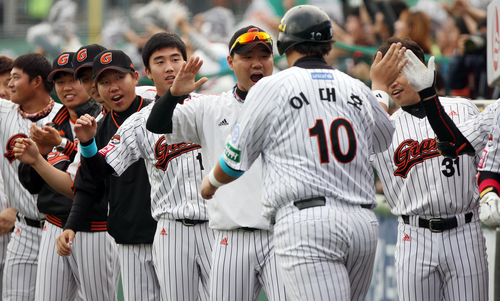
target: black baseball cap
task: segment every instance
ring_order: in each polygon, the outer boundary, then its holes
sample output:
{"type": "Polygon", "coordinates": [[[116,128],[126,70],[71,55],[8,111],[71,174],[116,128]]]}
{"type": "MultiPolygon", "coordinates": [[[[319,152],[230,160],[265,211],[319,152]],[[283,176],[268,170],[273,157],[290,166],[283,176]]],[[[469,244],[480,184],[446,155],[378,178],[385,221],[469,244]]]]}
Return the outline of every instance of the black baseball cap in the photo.
{"type": "Polygon", "coordinates": [[[75,55],[73,59],[74,75],[74,80],[78,79],[79,73],[85,68],[92,68],[94,58],[103,51],[107,50],[106,48],[100,45],[96,44],[89,45],[83,46],[75,52],[75,55]]]}
{"type": "Polygon", "coordinates": [[[273,42],[271,36],[266,32],[262,29],[254,25],[250,25],[240,29],[234,33],[228,45],[230,53],[233,52],[239,54],[243,54],[247,52],[255,46],[255,45],[260,44],[266,45],[270,52],[273,53],[273,42]],[[266,40],[262,40],[257,37],[248,43],[235,43],[241,36],[247,33],[251,33],[255,32],[261,32],[270,37],[266,40]]]}
{"type": "Polygon", "coordinates": [[[72,63],[72,60],[75,54],[74,52],[62,52],[55,60],[54,58],[52,69],[53,70],[48,76],[47,81],[52,82],[56,73],[61,72],[66,72],[72,74],[73,74],[74,70],[72,63]]]}
{"type": "Polygon", "coordinates": [[[123,73],[128,73],[135,70],[131,60],[123,51],[119,50],[107,50],[100,53],[94,58],[92,68],[93,66],[93,77],[95,83],[100,75],[103,71],[110,69],[123,73]]]}

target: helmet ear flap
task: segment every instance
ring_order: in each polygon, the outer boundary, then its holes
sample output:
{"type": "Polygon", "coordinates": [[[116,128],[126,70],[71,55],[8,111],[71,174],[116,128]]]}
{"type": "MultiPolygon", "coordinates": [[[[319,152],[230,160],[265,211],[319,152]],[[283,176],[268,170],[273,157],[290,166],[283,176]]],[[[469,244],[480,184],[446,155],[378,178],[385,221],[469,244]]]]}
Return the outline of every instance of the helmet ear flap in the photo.
{"type": "Polygon", "coordinates": [[[326,43],[333,42],[333,28],[329,16],[322,10],[318,7],[310,5],[300,5],[294,7],[287,11],[281,21],[277,42],[277,47],[281,56],[294,45],[301,42],[322,43],[326,43]]]}

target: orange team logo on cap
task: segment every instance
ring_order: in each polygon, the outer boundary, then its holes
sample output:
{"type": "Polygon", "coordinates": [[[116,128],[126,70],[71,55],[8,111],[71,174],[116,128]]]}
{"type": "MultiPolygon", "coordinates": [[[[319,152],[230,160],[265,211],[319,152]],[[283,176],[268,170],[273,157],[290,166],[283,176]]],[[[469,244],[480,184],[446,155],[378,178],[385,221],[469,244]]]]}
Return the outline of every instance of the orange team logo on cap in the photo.
{"type": "Polygon", "coordinates": [[[77,55],[77,59],[80,63],[81,62],[87,58],[87,49],[83,49],[79,51],[77,55]]]}
{"type": "Polygon", "coordinates": [[[69,60],[69,54],[64,54],[60,56],[58,60],[58,64],[62,66],[67,64],[69,60]]]}
{"type": "Polygon", "coordinates": [[[100,62],[103,64],[107,64],[111,62],[112,60],[112,53],[110,52],[108,52],[104,54],[101,57],[100,62]]]}

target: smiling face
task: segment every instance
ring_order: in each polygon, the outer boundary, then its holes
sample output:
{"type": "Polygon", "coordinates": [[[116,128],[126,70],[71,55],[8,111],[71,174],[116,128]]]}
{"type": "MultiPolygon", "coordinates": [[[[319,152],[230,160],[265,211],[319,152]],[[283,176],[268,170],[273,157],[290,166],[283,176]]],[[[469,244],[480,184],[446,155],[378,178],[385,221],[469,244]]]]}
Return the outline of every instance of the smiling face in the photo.
{"type": "Polygon", "coordinates": [[[57,95],[63,104],[71,110],[84,103],[89,99],[89,96],[84,89],[78,80],[73,80],[73,74],[66,72],[58,72],[55,77],[54,84],[57,95]]]}
{"type": "Polygon", "coordinates": [[[234,53],[233,57],[229,56],[227,58],[230,69],[233,70],[237,79],[238,88],[243,91],[249,91],[249,89],[263,77],[272,75],[273,69],[273,57],[266,46],[262,44],[257,44],[246,53],[244,54],[240,54],[234,53]]]}
{"type": "Polygon", "coordinates": [[[99,76],[96,83],[99,93],[107,105],[112,109],[118,112],[122,112],[129,108],[136,96],[135,91],[135,87],[138,82],[138,72],[128,73],[123,73],[110,69],[109,69],[102,72],[99,76]]]}
{"type": "Polygon", "coordinates": [[[92,68],[87,68],[83,69],[79,74],[79,80],[81,85],[88,95],[94,99],[97,102],[101,104],[105,102],[104,101],[98,92],[94,82],[93,79],[92,68]]]}
{"type": "Polygon", "coordinates": [[[398,77],[394,83],[389,86],[389,94],[399,106],[407,106],[417,104],[420,100],[420,96],[415,90],[408,82],[408,81],[401,72],[398,77]]]}
{"type": "Polygon", "coordinates": [[[161,96],[171,87],[175,78],[183,64],[184,60],[180,51],[175,47],[168,47],[157,50],[153,52],[149,59],[150,70],[146,69],[146,73],[149,79],[153,80],[155,84],[157,91],[158,95],[161,96]]]}
{"type": "Polygon", "coordinates": [[[32,96],[36,87],[36,78],[31,81],[29,79],[29,75],[23,72],[23,70],[17,67],[14,67],[11,72],[11,79],[8,85],[10,89],[11,95],[11,101],[22,106],[27,104],[32,100],[32,96]]]}

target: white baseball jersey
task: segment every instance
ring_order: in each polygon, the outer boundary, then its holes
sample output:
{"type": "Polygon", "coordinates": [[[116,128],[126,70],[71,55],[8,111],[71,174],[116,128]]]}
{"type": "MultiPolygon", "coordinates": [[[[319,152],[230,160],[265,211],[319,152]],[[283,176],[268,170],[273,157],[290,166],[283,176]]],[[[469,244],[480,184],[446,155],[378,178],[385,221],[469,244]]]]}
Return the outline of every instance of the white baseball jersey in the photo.
{"type": "MultiPolygon", "coordinates": [[[[445,158],[438,153],[435,135],[426,117],[420,119],[399,108],[390,118],[395,121],[396,129],[391,145],[386,151],[373,155],[372,160],[383,186],[385,196],[393,214],[398,215],[418,215],[425,218],[438,217],[447,217],[470,211],[478,206],[476,201],[478,194],[475,176],[479,157],[461,156],[456,159],[445,158]]],[[[455,123],[463,122],[480,112],[472,102],[464,99],[439,97],[445,110],[455,123]]]]}
{"type": "Polygon", "coordinates": [[[198,191],[204,175],[201,151],[201,147],[193,143],[185,143],[173,145],[167,144],[163,135],[152,133],[146,129],[146,122],[153,104],[151,104],[134,114],[121,125],[116,134],[119,138],[113,138],[108,145],[99,152],[105,157],[107,162],[119,176],[130,166],[140,158],[144,158],[151,185],[152,215],[157,221],[162,217],[169,219],[185,219],[208,220],[206,201],[201,198],[198,191]]]}
{"type": "Polygon", "coordinates": [[[275,215],[276,209],[285,205],[294,200],[305,197],[318,196],[330,197],[340,203],[361,204],[376,204],[373,181],[373,173],[369,163],[369,152],[379,152],[387,148],[391,140],[393,128],[385,112],[381,109],[371,91],[359,81],[348,76],[337,70],[319,69],[308,69],[293,67],[272,76],[261,79],[250,91],[224,153],[224,161],[232,168],[238,170],[247,170],[262,152],[264,175],[264,215],[269,218],[275,215]]]}
{"type": "Polygon", "coordinates": [[[380,152],[388,147],[394,129],[386,114],[380,107],[369,89],[362,83],[328,66],[324,60],[316,57],[306,57],[297,61],[296,65],[275,75],[261,79],[249,92],[225,149],[223,159],[231,169],[247,171],[261,153],[263,162],[264,186],[264,217],[275,218],[274,241],[276,258],[289,300],[362,300],[368,289],[372,273],[378,235],[378,223],[372,210],[363,209],[360,205],[375,206],[375,196],[372,170],[369,163],[369,152],[380,152]],[[297,198],[324,197],[325,205],[300,210],[293,203],[297,198]]]}
{"type": "Polygon", "coordinates": [[[157,94],[157,91],[155,86],[136,86],[135,89],[136,95],[138,95],[144,98],[145,99],[150,99],[154,100],[157,94]]]}
{"type": "MultiPolygon", "coordinates": [[[[216,243],[213,250],[213,259],[211,275],[211,292],[210,299],[216,301],[235,300],[248,301],[257,300],[262,287],[270,300],[286,300],[285,289],[278,272],[275,258],[273,234],[268,221],[262,215],[262,166],[260,157],[247,173],[243,175],[240,180],[231,185],[220,187],[213,198],[208,203],[210,227],[217,230],[216,243]],[[262,230],[244,231],[240,227],[259,229],[262,230]]],[[[173,143],[183,141],[192,141],[201,145],[204,160],[205,168],[210,169],[217,163],[223,150],[225,142],[230,135],[243,104],[232,90],[218,95],[201,95],[184,100],[183,104],[177,105],[172,116],[172,133],[165,135],[166,142],[173,143]]]]}
{"type": "Polygon", "coordinates": [[[202,300],[207,300],[209,293],[209,271],[211,267],[211,258],[214,235],[213,230],[209,229],[207,223],[189,226],[175,220],[181,219],[198,220],[208,220],[206,205],[206,200],[202,199],[199,193],[199,188],[204,175],[202,158],[200,146],[194,143],[167,144],[163,135],[155,134],[146,129],[146,122],[154,103],[129,117],[120,127],[116,134],[106,147],[100,150],[101,155],[105,156],[107,162],[119,176],[133,163],[143,157],[151,186],[152,217],[158,220],[157,230],[153,244],[153,258],[160,287],[162,300],[193,300],[192,293],[202,300]]]}
{"type": "MultiPolygon", "coordinates": [[[[0,147],[3,151],[4,160],[0,161],[2,173],[4,180],[4,187],[8,205],[26,217],[36,220],[44,219],[44,215],[38,211],[36,203],[37,195],[31,195],[21,184],[18,178],[18,168],[20,161],[16,160],[14,156],[13,149],[17,138],[29,136],[30,130],[30,126],[33,122],[29,119],[25,119],[18,113],[18,105],[6,100],[0,99],[0,147]]],[[[53,109],[47,116],[35,122],[39,128],[51,121],[62,105],[56,102],[53,109]]]]}
{"type": "MultiPolygon", "coordinates": [[[[393,214],[409,216],[407,224],[400,218],[396,251],[396,269],[398,277],[398,292],[400,300],[418,301],[431,300],[488,300],[488,269],[485,245],[478,213],[478,191],[475,177],[478,158],[464,155],[455,159],[445,158],[438,153],[435,135],[424,113],[418,117],[400,109],[390,117],[395,121],[396,128],[391,145],[386,151],[372,155],[373,162],[383,186],[385,196],[393,214]],[[419,219],[456,217],[457,227],[437,233],[420,226],[419,219]],[[465,214],[472,212],[472,219],[466,223],[465,214]],[[458,249],[461,256],[456,256],[458,249]]],[[[439,97],[445,111],[455,123],[464,122],[480,112],[470,100],[439,97]]],[[[415,107],[408,110],[425,110],[415,107]]]]}
{"type": "MultiPolygon", "coordinates": [[[[177,105],[172,116],[173,133],[164,135],[167,143],[178,143],[182,141],[191,141],[201,145],[205,167],[208,171],[218,162],[224,149],[224,145],[230,135],[243,104],[236,99],[231,90],[220,95],[202,95],[186,99],[182,105],[177,105]]],[[[224,186],[218,189],[213,199],[208,202],[208,211],[210,219],[210,228],[218,230],[227,230],[243,227],[255,228],[269,230],[269,223],[262,215],[263,208],[261,203],[262,195],[262,168],[261,161],[259,158],[249,171],[243,175],[242,179],[232,185],[224,186]]]]}

